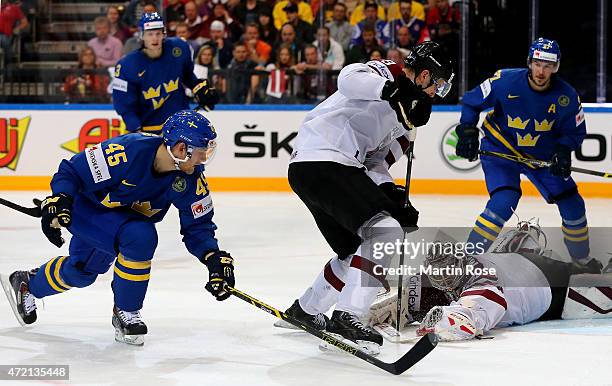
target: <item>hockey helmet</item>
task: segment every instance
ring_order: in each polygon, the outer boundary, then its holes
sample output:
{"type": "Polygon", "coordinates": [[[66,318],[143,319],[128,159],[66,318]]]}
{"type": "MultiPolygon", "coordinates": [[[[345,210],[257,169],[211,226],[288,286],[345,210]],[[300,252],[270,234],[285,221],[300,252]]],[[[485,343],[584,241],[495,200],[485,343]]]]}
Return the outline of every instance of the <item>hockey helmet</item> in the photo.
{"type": "Polygon", "coordinates": [[[193,153],[196,149],[202,149],[205,153],[205,160],[201,163],[205,164],[213,158],[216,150],[216,139],[217,135],[214,127],[210,121],[201,114],[193,110],[183,110],[174,114],[167,119],[162,128],[162,134],[164,141],[169,153],[176,163],[185,162],[192,157],[193,153]],[[187,154],[186,158],[182,159],[175,158],[171,151],[172,147],[181,142],[187,144],[187,154]]]}
{"type": "Polygon", "coordinates": [[[148,30],[154,30],[161,29],[165,32],[165,28],[164,21],[161,15],[155,11],[151,13],[143,13],[138,24],[139,28],[139,32],[141,37],[144,32],[148,30]]]}
{"type": "Polygon", "coordinates": [[[530,67],[532,61],[537,60],[555,63],[555,67],[553,72],[557,72],[560,65],[561,53],[559,44],[555,40],[547,39],[540,37],[531,44],[528,55],[527,62],[528,67],[530,67]]]}
{"type": "Polygon", "coordinates": [[[424,70],[428,70],[431,74],[431,84],[425,88],[435,84],[436,88],[436,95],[443,98],[448,94],[452,87],[452,82],[454,77],[454,73],[452,67],[452,62],[447,57],[438,43],[430,41],[426,41],[416,45],[410,54],[404,59],[404,63],[407,68],[412,68],[417,76],[424,70]]]}
{"type": "Polygon", "coordinates": [[[429,280],[434,288],[445,291],[453,291],[460,287],[463,281],[465,274],[465,254],[463,250],[459,251],[457,247],[454,243],[447,242],[435,241],[430,247],[424,262],[425,271],[429,280]]]}

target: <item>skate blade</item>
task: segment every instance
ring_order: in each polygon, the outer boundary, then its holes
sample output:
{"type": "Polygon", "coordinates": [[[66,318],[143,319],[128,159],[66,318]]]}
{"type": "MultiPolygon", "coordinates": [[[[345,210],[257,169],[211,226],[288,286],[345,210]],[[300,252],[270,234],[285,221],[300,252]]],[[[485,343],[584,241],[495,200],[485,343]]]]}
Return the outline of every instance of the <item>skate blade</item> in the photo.
{"type": "MultiPolygon", "coordinates": [[[[369,355],[375,356],[380,354],[380,346],[375,343],[367,341],[357,340],[357,343],[345,338],[338,334],[326,333],[339,340],[343,343],[350,346],[363,351],[369,355]]],[[[345,353],[345,351],[339,349],[333,345],[328,343],[322,340],[319,345],[319,349],[324,352],[345,353]]]]}
{"type": "Polygon", "coordinates": [[[4,275],[0,273],[0,283],[1,283],[8,301],[15,316],[17,320],[21,326],[26,326],[26,324],[21,317],[18,311],[14,291],[11,285],[9,280],[9,276],[4,275]]]}
{"type": "Polygon", "coordinates": [[[301,329],[295,326],[294,325],[283,320],[278,320],[274,323],[274,327],[282,328],[287,329],[302,331],[301,329]]]}
{"type": "Polygon", "coordinates": [[[372,326],[373,328],[382,335],[384,339],[390,342],[395,343],[412,343],[416,341],[422,337],[416,336],[413,332],[412,334],[406,333],[398,332],[394,327],[387,323],[383,323],[372,326]]]}
{"type": "Polygon", "coordinates": [[[121,332],[116,330],[115,333],[115,340],[120,343],[124,343],[130,345],[139,346],[143,346],[144,344],[144,335],[125,335],[121,332]]]}

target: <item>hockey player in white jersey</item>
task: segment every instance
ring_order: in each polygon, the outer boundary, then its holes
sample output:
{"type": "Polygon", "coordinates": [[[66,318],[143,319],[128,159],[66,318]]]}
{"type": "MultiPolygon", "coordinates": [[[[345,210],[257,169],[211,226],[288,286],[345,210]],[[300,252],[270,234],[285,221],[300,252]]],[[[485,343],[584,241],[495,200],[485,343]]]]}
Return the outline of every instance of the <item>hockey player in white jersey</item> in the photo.
{"type": "Polygon", "coordinates": [[[381,335],[362,324],[359,318],[366,314],[379,289],[388,286],[385,277],[373,274],[374,264],[387,265],[392,256],[375,261],[369,255],[366,246],[374,240],[390,241],[403,239],[402,227],[413,227],[417,225],[418,213],[412,206],[404,207],[402,189],[394,184],[387,167],[406,152],[408,131],[426,124],[429,119],[432,98],[436,95],[443,98],[450,91],[453,75],[450,62],[444,57],[437,43],[427,42],[417,46],[405,62],[403,67],[391,61],[374,61],[349,65],[342,69],[338,79],[338,91],[308,113],[298,132],[288,171],[290,185],[311,212],[319,229],[336,255],[328,263],[312,285],[286,312],[292,316],[314,327],[340,336],[356,343],[372,354],[377,353],[382,341],[381,335]],[[336,307],[329,321],[324,315],[335,303],[336,307]]]}
{"type": "MultiPolygon", "coordinates": [[[[522,223],[517,230],[510,231],[499,239],[489,252],[476,256],[459,257],[457,253],[439,248],[431,248],[423,265],[427,274],[415,280],[420,288],[412,290],[412,307],[405,307],[401,321],[403,326],[412,321],[422,321],[416,333],[421,336],[431,331],[444,341],[468,340],[482,335],[492,329],[541,320],[606,317],[612,304],[612,275],[602,275],[599,268],[568,263],[552,258],[552,251],[544,251],[539,241],[542,232],[538,227],[528,223],[522,223]]],[[[394,322],[394,302],[386,300],[374,304],[369,315],[369,323],[394,322]]]]}

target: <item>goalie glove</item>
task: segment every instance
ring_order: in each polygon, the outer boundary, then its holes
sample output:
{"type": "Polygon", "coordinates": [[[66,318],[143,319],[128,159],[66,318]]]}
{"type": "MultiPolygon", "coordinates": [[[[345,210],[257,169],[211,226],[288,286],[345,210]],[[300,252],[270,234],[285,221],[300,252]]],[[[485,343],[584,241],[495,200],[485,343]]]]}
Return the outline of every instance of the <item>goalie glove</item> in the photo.
{"type": "Polygon", "coordinates": [[[471,317],[453,307],[443,306],[445,307],[437,306],[431,309],[426,315],[417,331],[417,335],[423,336],[429,333],[433,333],[442,341],[450,341],[469,340],[482,335],[482,330],[478,329],[471,317]]]}

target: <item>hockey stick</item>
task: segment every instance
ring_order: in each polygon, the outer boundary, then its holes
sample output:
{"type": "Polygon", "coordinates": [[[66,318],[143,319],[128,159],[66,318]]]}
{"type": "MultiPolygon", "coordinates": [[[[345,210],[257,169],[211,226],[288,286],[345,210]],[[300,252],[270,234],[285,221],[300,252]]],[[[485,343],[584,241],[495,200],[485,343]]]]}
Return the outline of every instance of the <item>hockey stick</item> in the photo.
{"type": "MultiPolygon", "coordinates": [[[[2,198],[0,198],[0,204],[8,207],[24,214],[34,217],[39,218],[43,215],[39,204],[35,207],[24,207],[2,198]]],[[[36,198],[34,202],[36,203],[36,198]]]]}
{"type": "MultiPolygon", "coordinates": [[[[533,159],[528,158],[504,153],[481,150],[480,149],[479,154],[482,155],[491,156],[504,159],[535,166],[538,167],[549,167],[552,162],[533,159]]],[[[580,173],[597,176],[605,178],[612,178],[612,173],[597,171],[575,167],[571,167],[570,170],[575,172],[580,173]]]]}
{"type": "MultiPolygon", "coordinates": [[[[414,132],[413,138],[409,142],[409,144],[406,155],[407,155],[407,166],[406,170],[405,191],[406,195],[405,197],[404,208],[408,208],[409,196],[410,183],[411,175],[412,163],[414,152],[414,142],[416,135],[416,128],[413,128],[414,132]]],[[[403,294],[402,293],[403,280],[402,267],[404,263],[405,254],[405,250],[403,248],[400,258],[399,263],[400,273],[398,277],[398,292],[397,305],[396,312],[397,310],[396,330],[399,334],[400,330],[401,308],[403,294]]],[[[404,232],[404,238],[406,238],[406,232],[404,232]]]]}
{"type": "Polygon", "coordinates": [[[225,288],[229,293],[254,306],[311,334],[345,352],[368,362],[375,366],[395,375],[400,375],[417,363],[432,351],[437,346],[437,339],[434,334],[429,333],[419,339],[413,347],[397,361],[390,363],[384,362],[356,348],[349,345],[322,331],[317,330],[302,323],[298,320],[273,307],[266,304],[232,287],[226,286],[225,288]]]}

